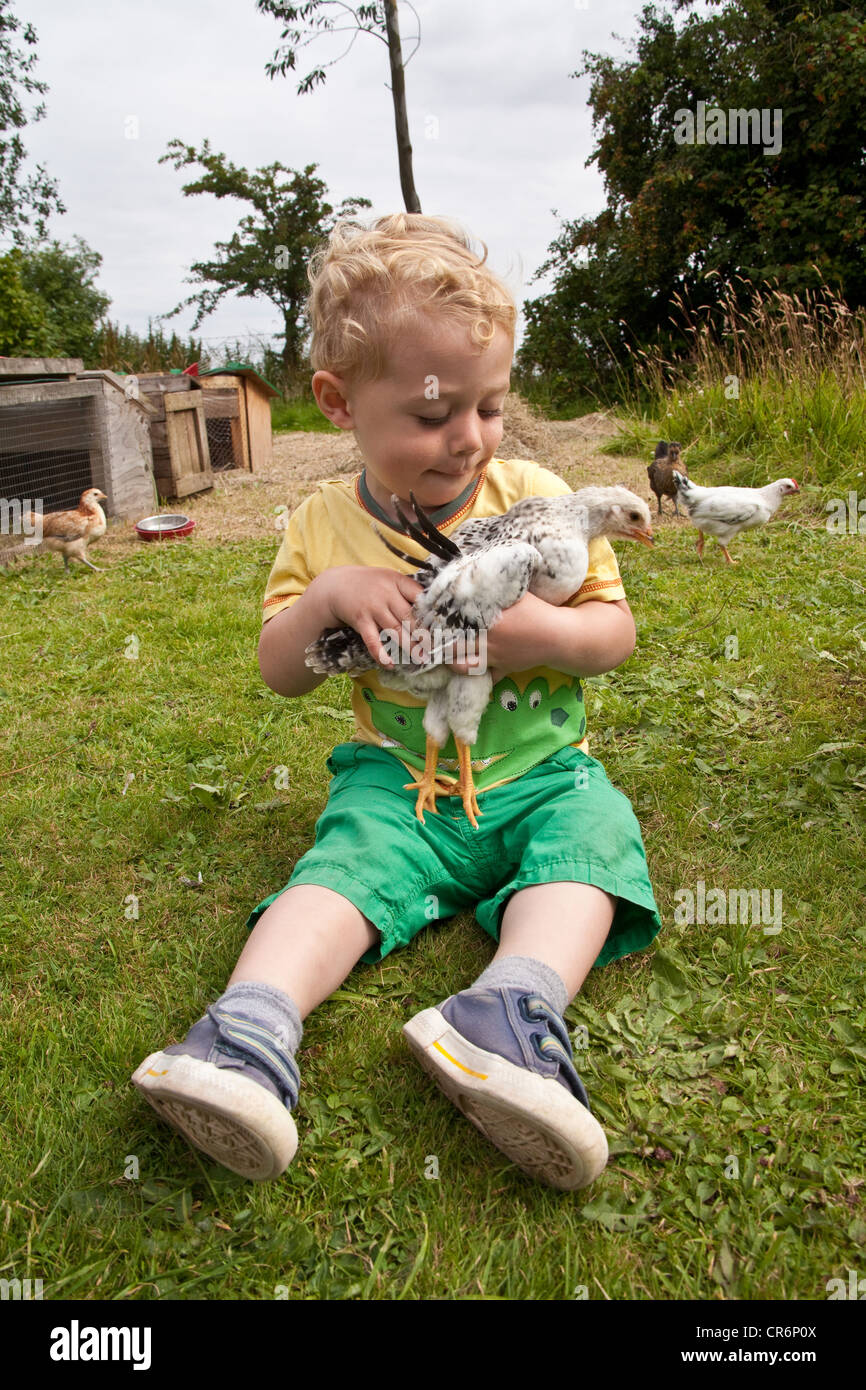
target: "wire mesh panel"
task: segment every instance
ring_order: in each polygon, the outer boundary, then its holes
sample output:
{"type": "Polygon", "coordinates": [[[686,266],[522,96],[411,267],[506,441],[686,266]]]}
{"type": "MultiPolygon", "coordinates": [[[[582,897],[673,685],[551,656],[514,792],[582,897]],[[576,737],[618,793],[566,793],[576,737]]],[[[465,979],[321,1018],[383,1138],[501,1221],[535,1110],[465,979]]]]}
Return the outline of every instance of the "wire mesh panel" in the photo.
{"type": "MultiPolygon", "coordinates": [[[[12,390],[17,398],[26,390],[36,395],[38,387],[0,388],[0,493],[3,497],[27,499],[34,510],[47,512],[76,506],[83,491],[93,486],[104,488],[107,454],[101,388],[85,392],[70,383],[66,398],[49,400],[41,399],[12,403],[12,390]]],[[[65,387],[54,385],[51,392],[63,391],[65,387]]]]}
{"type": "Polygon", "coordinates": [[[239,391],[235,388],[208,388],[204,393],[205,419],[212,469],[221,470],[244,466],[240,425],[239,391]]]}
{"type": "Polygon", "coordinates": [[[234,455],[231,425],[228,420],[220,419],[208,419],[206,423],[212,468],[216,471],[231,469],[237,466],[234,455]]]}

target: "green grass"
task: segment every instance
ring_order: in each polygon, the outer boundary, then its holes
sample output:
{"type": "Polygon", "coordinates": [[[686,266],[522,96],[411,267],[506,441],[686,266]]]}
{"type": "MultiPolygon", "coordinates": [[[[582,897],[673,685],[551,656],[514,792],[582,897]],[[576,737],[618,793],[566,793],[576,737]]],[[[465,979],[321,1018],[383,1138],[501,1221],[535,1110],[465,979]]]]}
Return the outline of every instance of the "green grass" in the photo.
{"type": "Polygon", "coordinates": [[[605,452],[631,454],[638,452],[650,459],[657,439],[678,440],[686,451],[689,474],[702,483],[760,486],[779,477],[792,476],[825,499],[846,497],[850,489],[864,495],[866,472],[866,391],[849,393],[829,374],[810,384],[753,379],[742,382],[738,399],[728,399],[722,383],[683,384],[679,390],[653,403],[646,413],[635,413],[628,419],[619,437],[606,447],[605,452]]]}
{"type": "Polygon", "coordinates": [[[253,904],[282,885],[308,845],[327,791],[326,756],[351,726],[323,709],[347,704],[347,681],[288,702],[263,686],[255,658],[261,595],[273,557],[272,542],[150,547],[99,575],[79,570],[66,579],[53,555],[1,576],[3,755],[2,799],[2,1054],[5,1065],[0,1277],[43,1278],[45,1298],[571,1299],[583,1287],[591,1299],[826,1299],[826,1282],[864,1264],[864,966],[866,951],[863,792],[866,776],[864,541],[784,518],[736,543],[743,564],[728,570],[711,543],[701,566],[689,532],[664,528],[655,551],[618,547],[638,631],[638,650],[622,670],[588,682],[591,749],[637,808],[664,927],[653,949],[592,973],[568,1020],[589,1030],[577,1063],[611,1144],[611,1165],[589,1191],[566,1196],[534,1184],[476,1134],[414,1065],[400,1035],[403,1020],[469,982],[491,957],[492,944],[470,916],[428,932],[380,966],[363,966],[307,1022],[301,1053],[300,1153],[279,1183],[250,1185],[196,1154],[140,1100],[128,1077],[146,1053],[179,1038],[223,987],[246,937],[244,922],[253,904]],[[767,936],[759,923],[676,925],[677,890],[706,886],[782,890],[783,930],[767,936]],[[278,767],[288,767],[288,790],[276,787],[278,767]],[[439,1180],[424,1175],[436,1155],[439,1180]]]}
{"type": "Polygon", "coordinates": [[[531,405],[542,411],[547,418],[553,420],[570,420],[597,411],[605,404],[597,396],[579,392],[568,392],[559,378],[553,380],[548,376],[535,377],[528,373],[512,369],[512,389],[531,405]]]}
{"type": "Polygon", "coordinates": [[[737,284],[719,284],[716,309],[695,311],[678,294],[671,300],[671,320],[689,344],[688,360],[668,361],[659,347],[638,350],[617,374],[630,423],[609,451],[646,453],[660,436],[683,444],[690,472],[704,482],[756,486],[783,476],[793,476],[813,489],[827,488],[837,500],[851,491],[863,493],[866,470],[866,313],[851,310],[824,286],[796,297],[765,284],[757,287],[737,277],[737,284]]]}
{"type": "Polygon", "coordinates": [[[303,430],[309,432],[323,432],[339,434],[339,430],[329,422],[319,409],[315,401],[304,398],[288,401],[274,398],[271,404],[272,429],[277,432],[303,430]]]}

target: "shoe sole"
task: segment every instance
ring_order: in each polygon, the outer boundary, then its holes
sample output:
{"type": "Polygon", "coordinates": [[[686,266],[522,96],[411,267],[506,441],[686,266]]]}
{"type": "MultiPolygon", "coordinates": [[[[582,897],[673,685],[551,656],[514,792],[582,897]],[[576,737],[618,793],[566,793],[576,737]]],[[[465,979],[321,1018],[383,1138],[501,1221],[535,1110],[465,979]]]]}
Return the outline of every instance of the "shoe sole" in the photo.
{"type": "Polygon", "coordinates": [[[586,1107],[553,1078],[546,1078],[473,1045],[455,1030],[436,1008],[424,1010],[404,1025],[403,1032],[413,1053],[447,1096],[486,1138],[530,1176],[560,1190],[577,1190],[588,1185],[603,1171],[609,1158],[605,1133],[586,1107]]]}
{"type": "Polygon", "coordinates": [[[149,1055],[132,1076],[132,1082],[162,1119],[175,1128],[193,1145],[230,1170],[252,1180],[263,1181],[279,1177],[291,1163],[298,1147],[297,1130],[292,1116],[282,1103],[256,1082],[236,1072],[189,1056],[159,1052],[149,1055]]]}

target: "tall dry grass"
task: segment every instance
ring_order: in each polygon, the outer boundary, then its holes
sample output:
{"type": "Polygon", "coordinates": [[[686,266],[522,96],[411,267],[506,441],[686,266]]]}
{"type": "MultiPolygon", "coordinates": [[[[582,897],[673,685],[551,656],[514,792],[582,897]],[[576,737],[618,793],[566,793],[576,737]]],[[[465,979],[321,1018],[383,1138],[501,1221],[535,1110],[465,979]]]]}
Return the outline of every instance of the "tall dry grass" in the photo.
{"type": "Polygon", "coordinates": [[[814,486],[862,489],[866,468],[866,309],[852,310],[825,285],[798,295],[736,277],[718,281],[716,303],[696,308],[680,294],[672,299],[671,324],[689,343],[686,357],[670,358],[660,349],[631,351],[634,383],[628,398],[636,419],[627,439],[643,441],[650,423],[665,437],[679,439],[689,451],[690,472],[705,465],[709,482],[724,481],[755,485],[788,473],[814,486]]]}

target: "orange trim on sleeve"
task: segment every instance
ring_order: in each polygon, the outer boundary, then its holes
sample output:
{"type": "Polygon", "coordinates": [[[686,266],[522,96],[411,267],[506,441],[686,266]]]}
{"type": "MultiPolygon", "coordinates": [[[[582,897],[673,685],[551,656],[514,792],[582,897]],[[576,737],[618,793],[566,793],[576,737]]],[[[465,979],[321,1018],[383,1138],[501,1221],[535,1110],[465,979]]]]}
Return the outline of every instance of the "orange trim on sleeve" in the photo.
{"type": "Polygon", "coordinates": [[[276,594],[266,598],[263,602],[263,610],[274,604],[287,602],[300,598],[301,594],[276,594]]]}
{"type": "Polygon", "coordinates": [[[579,597],[582,595],[593,593],[602,590],[614,588],[623,588],[621,577],[617,576],[612,578],[602,579],[595,580],[584,584],[573,597],[579,597]]]}

